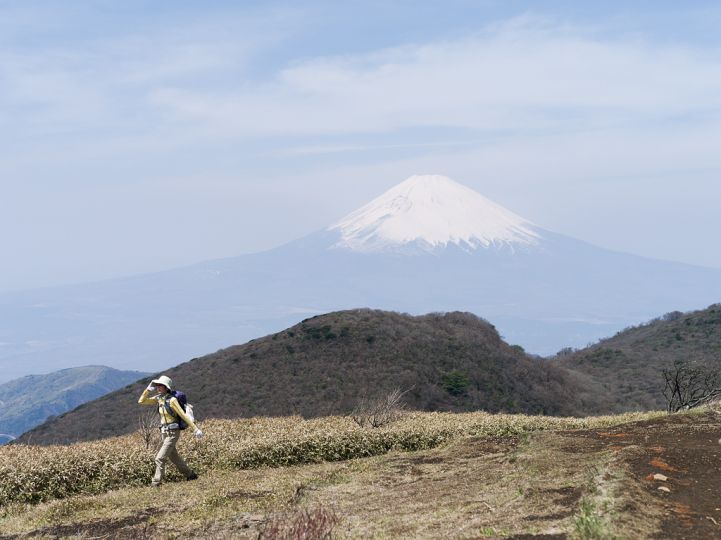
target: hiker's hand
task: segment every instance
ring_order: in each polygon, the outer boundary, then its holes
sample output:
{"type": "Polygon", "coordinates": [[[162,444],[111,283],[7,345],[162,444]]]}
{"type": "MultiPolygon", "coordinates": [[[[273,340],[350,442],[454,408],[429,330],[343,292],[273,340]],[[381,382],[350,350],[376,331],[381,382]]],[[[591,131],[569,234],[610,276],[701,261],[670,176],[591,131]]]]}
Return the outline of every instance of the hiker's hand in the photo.
{"type": "Polygon", "coordinates": [[[152,384],[149,384],[145,391],[152,392],[156,391],[156,386],[151,383],[152,384]]]}
{"type": "Polygon", "coordinates": [[[197,427],[194,433],[195,437],[199,439],[203,437],[203,432],[198,428],[197,427]]]}

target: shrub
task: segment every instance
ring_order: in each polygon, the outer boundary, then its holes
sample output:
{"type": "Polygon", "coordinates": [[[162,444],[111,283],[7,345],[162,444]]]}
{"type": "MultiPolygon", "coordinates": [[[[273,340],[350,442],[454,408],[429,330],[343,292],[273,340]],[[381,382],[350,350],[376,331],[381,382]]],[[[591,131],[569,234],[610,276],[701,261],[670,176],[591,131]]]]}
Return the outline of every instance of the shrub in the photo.
{"type": "Polygon", "coordinates": [[[402,398],[409,390],[402,393],[400,389],[396,388],[386,395],[373,400],[362,398],[356,406],[351,414],[351,418],[361,427],[370,426],[376,428],[389,424],[399,419],[402,414],[405,407],[402,402],[402,398]]]}

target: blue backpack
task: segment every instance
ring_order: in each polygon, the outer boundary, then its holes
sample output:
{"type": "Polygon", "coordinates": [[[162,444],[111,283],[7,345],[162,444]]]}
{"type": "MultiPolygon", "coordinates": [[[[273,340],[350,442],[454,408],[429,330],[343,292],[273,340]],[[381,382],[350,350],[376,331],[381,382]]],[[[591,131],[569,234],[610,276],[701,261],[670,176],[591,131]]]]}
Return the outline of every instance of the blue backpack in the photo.
{"type": "MultiPolygon", "coordinates": [[[[180,430],[187,429],[188,426],[186,422],[176,414],[171,407],[168,399],[164,402],[164,406],[167,413],[176,418],[180,430]]],[[[187,401],[187,397],[185,393],[181,391],[175,390],[170,391],[171,396],[176,398],[184,412],[186,411],[187,401]]]]}

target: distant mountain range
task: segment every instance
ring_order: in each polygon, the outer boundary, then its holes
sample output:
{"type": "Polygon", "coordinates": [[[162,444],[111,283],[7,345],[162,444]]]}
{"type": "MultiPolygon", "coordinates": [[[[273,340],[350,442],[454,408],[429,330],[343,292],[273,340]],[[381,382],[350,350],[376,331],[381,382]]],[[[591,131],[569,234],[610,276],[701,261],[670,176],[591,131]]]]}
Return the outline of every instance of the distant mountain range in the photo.
{"type": "Polygon", "coordinates": [[[721,270],[654,260],[609,251],[541,228],[441,175],[412,177],[330,227],[270,251],[209,262],[175,270],[103,282],[1,295],[0,377],[10,378],[71,365],[98,362],[111,366],[156,371],[185,359],[285,328],[310,315],[366,307],[418,314],[432,312],[469,311],[493,322],[508,342],[520,345],[533,354],[549,355],[567,346],[579,347],[665,312],[694,309],[721,300],[721,270]]]}
{"type": "Polygon", "coordinates": [[[30,375],[0,385],[0,444],[46,421],[51,417],[65,413],[81,404],[113,391],[141,378],[145,373],[134,371],[122,371],[102,366],[86,366],[66,369],[43,375],[30,375]]]}
{"type": "MultiPolygon", "coordinates": [[[[457,411],[481,410],[563,415],[571,415],[598,409],[602,404],[593,397],[582,400],[576,397],[588,394],[575,375],[544,361],[530,358],[518,348],[505,343],[492,325],[468,313],[434,314],[416,317],[383,311],[353,310],[327,314],[306,320],[281,332],[187,362],[165,372],[193,403],[197,418],[301,415],[314,416],[349,413],[363,397],[379,398],[397,388],[405,392],[403,400],[411,409],[457,411]]],[[[107,437],[135,431],[144,408],[138,406],[137,399],[146,384],[142,381],[85,404],[26,433],[20,440],[37,444],[63,443],[107,437]]]]}

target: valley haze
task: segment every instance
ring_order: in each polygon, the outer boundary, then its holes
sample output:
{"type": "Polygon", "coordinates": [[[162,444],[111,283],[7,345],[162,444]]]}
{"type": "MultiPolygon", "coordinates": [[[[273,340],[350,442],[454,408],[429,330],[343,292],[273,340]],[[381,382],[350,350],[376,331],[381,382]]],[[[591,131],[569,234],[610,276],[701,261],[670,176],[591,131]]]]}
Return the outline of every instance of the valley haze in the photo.
{"type": "Polygon", "coordinates": [[[372,308],[419,314],[431,312],[470,311],[494,324],[509,343],[522,345],[529,353],[549,355],[565,347],[578,347],[670,311],[698,309],[721,300],[721,270],[650,259],[603,249],[573,238],[548,231],[443,175],[417,175],[409,178],[346,217],[320,231],[267,251],[201,263],[173,270],[99,282],[0,294],[0,317],[7,322],[0,330],[0,381],[90,363],[147,371],[159,370],[203,354],[286,328],[309,316],[343,309],[372,308]]]}

